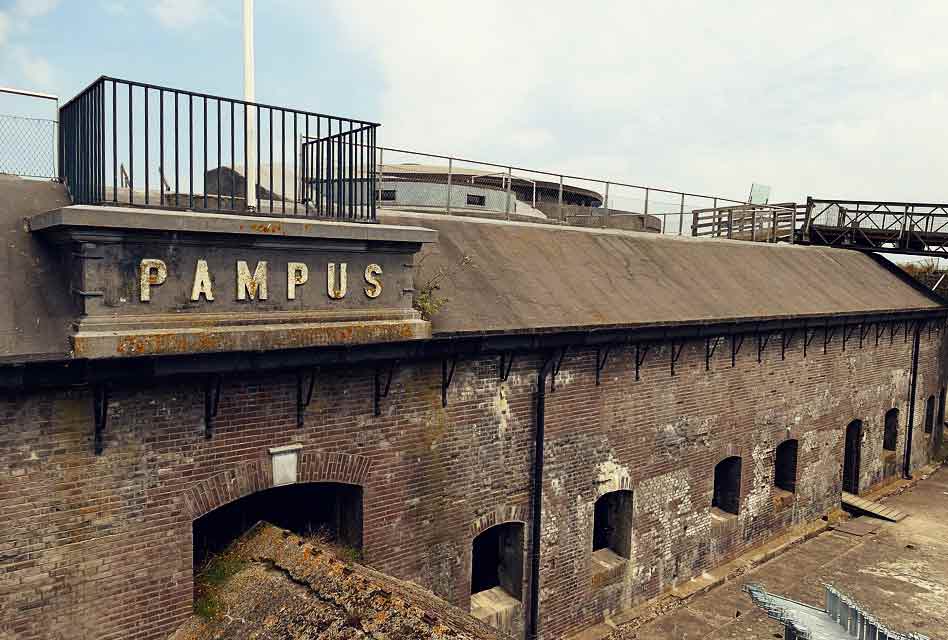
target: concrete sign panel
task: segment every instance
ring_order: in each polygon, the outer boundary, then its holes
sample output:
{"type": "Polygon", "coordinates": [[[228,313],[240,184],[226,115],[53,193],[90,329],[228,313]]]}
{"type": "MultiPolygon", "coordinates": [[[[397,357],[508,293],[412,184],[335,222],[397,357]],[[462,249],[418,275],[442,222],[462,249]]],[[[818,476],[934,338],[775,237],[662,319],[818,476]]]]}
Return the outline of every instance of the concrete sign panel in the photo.
{"type": "Polygon", "coordinates": [[[410,305],[413,288],[413,256],[424,242],[436,241],[436,232],[421,228],[325,221],[74,205],[32,217],[29,228],[62,248],[63,277],[71,281],[77,312],[73,346],[76,357],[108,357],[369,343],[430,337],[430,327],[410,305]]]}
{"type": "Polygon", "coordinates": [[[273,480],[273,486],[278,486],[296,483],[297,479],[299,452],[302,448],[302,444],[293,444],[280,447],[269,448],[269,452],[271,456],[273,480]]]}

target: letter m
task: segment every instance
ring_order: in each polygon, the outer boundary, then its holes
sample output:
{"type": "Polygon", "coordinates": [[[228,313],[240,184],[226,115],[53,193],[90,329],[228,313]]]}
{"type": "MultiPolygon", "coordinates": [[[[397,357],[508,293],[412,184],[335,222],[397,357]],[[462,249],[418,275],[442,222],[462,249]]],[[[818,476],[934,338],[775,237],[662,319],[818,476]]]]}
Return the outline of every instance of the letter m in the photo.
{"type": "Polygon", "coordinates": [[[238,300],[255,299],[266,300],[268,296],[267,281],[267,261],[259,261],[256,265],[253,275],[251,275],[247,261],[237,261],[237,278],[236,283],[238,300]]]}

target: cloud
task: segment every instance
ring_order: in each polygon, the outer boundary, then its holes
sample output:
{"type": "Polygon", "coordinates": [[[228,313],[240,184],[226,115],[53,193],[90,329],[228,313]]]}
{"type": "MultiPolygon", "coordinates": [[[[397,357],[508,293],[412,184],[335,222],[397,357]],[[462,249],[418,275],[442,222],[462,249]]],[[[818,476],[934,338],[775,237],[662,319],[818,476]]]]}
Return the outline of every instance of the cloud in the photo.
{"type": "Polygon", "coordinates": [[[829,194],[882,199],[943,199],[941,165],[948,134],[942,123],[947,97],[948,53],[938,29],[948,21],[948,4],[933,2],[906,11],[882,1],[864,2],[857,13],[844,6],[805,1],[789,6],[736,1],[725,7],[698,2],[588,2],[578,6],[574,1],[515,2],[481,0],[476,11],[459,12],[453,3],[419,0],[408,3],[379,3],[370,11],[353,11],[349,0],[332,0],[342,39],[374,62],[384,81],[379,90],[383,144],[626,181],[744,198],[752,181],[774,185],[774,197],[787,200],[829,194]],[[878,25],[886,24],[886,38],[878,38],[878,25]]]}
{"type": "Polygon", "coordinates": [[[34,54],[28,49],[21,47],[16,47],[13,52],[13,58],[22,76],[26,82],[27,87],[35,89],[48,89],[53,86],[54,80],[54,71],[47,59],[39,55],[34,54]]]}
{"type": "Polygon", "coordinates": [[[183,30],[188,29],[204,21],[210,13],[209,0],[159,0],[150,10],[163,26],[173,29],[183,30]]]}
{"type": "Polygon", "coordinates": [[[53,81],[53,69],[44,57],[34,54],[25,46],[16,42],[25,39],[24,34],[28,35],[31,22],[52,12],[59,3],[59,0],[17,0],[11,8],[5,11],[0,11],[0,57],[11,60],[22,81],[30,88],[49,89],[53,81]]]}
{"type": "Polygon", "coordinates": [[[124,16],[129,14],[131,10],[127,0],[100,0],[100,5],[105,12],[117,16],[124,16]]]}
{"type": "Polygon", "coordinates": [[[25,18],[33,18],[45,15],[52,11],[59,4],[59,0],[17,0],[14,11],[25,18]]]}

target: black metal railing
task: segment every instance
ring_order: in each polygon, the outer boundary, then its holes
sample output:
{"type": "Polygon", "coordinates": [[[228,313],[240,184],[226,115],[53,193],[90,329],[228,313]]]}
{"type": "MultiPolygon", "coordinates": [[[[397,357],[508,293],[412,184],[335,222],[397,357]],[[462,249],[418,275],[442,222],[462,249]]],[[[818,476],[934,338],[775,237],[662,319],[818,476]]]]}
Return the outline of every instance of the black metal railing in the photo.
{"type": "Polygon", "coordinates": [[[817,244],[898,253],[944,257],[948,252],[948,203],[926,203],[837,199],[824,199],[808,197],[806,208],[806,215],[803,230],[805,239],[812,244],[817,244]]]}
{"type": "Polygon", "coordinates": [[[225,212],[251,211],[265,215],[291,215],[368,222],[376,221],[376,123],[368,122],[102,76],[60,109],[59,163],[61,176],[76,203],[144,206],[225,212]],[[248,175],[253,188],[247,188],[248,175]]]}

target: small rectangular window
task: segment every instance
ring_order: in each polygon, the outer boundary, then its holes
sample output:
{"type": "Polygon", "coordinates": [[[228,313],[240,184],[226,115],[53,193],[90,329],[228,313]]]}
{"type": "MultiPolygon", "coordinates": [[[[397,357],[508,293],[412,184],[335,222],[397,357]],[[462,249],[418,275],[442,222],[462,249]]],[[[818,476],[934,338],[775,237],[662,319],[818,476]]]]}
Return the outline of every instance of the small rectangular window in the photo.
{"type": "Polygon", "coordinates": [[[396,189],[383,189],[380,193],[380,200],[384,202],[394,202],[396,199],[396,189]]]}
{"type": "Polygon", "coordinates": [[[468,205],[481,206],[486,206],[486,197],[481,195],[467,194],[467,198],[466,201],[468,205]]]}

